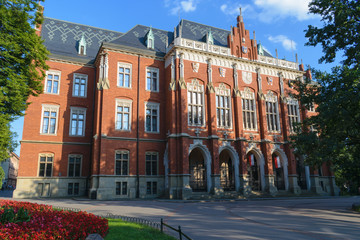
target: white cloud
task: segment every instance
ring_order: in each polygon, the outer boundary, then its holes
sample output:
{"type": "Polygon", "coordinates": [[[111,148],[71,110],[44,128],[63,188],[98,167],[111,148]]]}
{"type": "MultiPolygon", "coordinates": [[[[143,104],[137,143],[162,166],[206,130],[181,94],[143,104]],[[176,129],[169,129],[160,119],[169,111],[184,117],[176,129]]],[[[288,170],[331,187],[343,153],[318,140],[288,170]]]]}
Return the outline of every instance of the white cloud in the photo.
{"type": "Polygon", "coordinates": [[[289,51],[294,50],[296,50],[296,42],[295,42],[287,37],[288,36],[282,35],[278,35],[276,36],[270,36],[269,35],[268,40],[274,43],[281,43],[284,48],[289,51]]]}
{"type": "Polygon", "coordinates": [[[196,10],[197,4],[197,0],[188,0],[178,1],[180,0],[173,1],[165,0],[164,2],[164,6],[167,8],[171,8],[170,10],[170,14],[175,15],[179,14],[179,11],[187,12],[191,12],[196,10]]]}
{"type": "Polygon", "coordinates": [[[239,3],[234,3],[230,4],[225,4],[221,5],[220,9],[224,14],[228,15],[232,15],[234,16],[239,15],[240,11],[239,8],[241,8],[243,13],[246,12],[253,10],[251,9],[253,8],[249,5],[243,5],[239,3]]]}
{"type": "Polygon", "coordinates": [[[275,20],[282,19],[288,17],[295,17],[299,21],[307,20],[315,17],[314,15],[308,14],[309,9],[308,6],[310,0],[253,0],[256,7],[260,9],[259,16],[260,20],[264,22],[270,22],[275,20]]]}

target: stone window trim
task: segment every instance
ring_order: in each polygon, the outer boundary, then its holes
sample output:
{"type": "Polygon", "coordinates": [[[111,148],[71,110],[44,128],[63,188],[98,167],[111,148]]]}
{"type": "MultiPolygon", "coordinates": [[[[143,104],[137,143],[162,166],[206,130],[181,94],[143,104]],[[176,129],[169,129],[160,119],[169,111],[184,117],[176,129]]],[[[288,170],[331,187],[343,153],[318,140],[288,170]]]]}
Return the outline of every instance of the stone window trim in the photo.
{"type": "Polygon", "coordinates": [[[277,96],[271,91],[269,91],[265,96],[265,107],[267,123],[267,130],[270,132],[275,133],[279,133],[281,132],[279,111],[278,100],[277,96]]]}
{"type": "Polygon", "coordinates": [[[146,91],[155,92],[159,92],[159,68],[151,67],[146,67],[146,80],[145,85],[146,91]],[[150,73],[150,77],[149,75],[150,73]]]}
{"type": "Polygon", "coordinates": [[[131,131],[132,111],[132,104],[133,100],[127,99],[115,99],[116,103],[115,108],[115,130],[118,131],[126,131],[130,132],[131,131]],[[125,119],[124,117],[127,113],[128,115],[128,126],[129,127],[125,128],[125,119]],[[127,112],[126,113],[125,108],[129,108],[129,111],[127,112]],[[120,123],[119,117],[119,113],[121,117],[121,121],[120,123]],[[121,108],[122,106],[122,109],[118,109],[119,107],[121,108]],[[117,111],[120,110],[122,111],[117,111]]]}
{"type": "Polygon", "coordinates": [[[78,107],[70,107],[71,111],[70,112],[70,118],[69,131],[69,135],[72,137],[83,137],[85,136],[86,118],[86,108],[78,107]],[[76,119],[73,119],[73,114],[77,115],[76,119]],[[75,128],[75,133],[72,132],[73,128],[74,128],[75,128]],[[81,132],[79,135],[79,129],[81,127],[81,132]],[[83,119],[81,119],[80,115],[83,115],[83,119]],[[73,124],[76,124],[76,126],[74,127],[73,124]],[[82,125],[80,124],[82,121],[82,125]]]}
{"type": "Polygon", "coordinates": [[[188,125],[190,126],[205,127],[206,122],[205,119],[206,114],[205,113],[205,102],[204,85],[199,83],[198,79],[193,79],[191,83],[187,83],[187,95],[188,125]],[[194,95],[196,99],[194,104],[194,95]],[[198,103],[200,99],[201,103],[198,103]],[[199,115],[200,112],[200,117],[199,115]],[[196,119],[196,124],[195,122],[196,119]]]}
{"type": "Polygon", "coordinates": [[[56,136],[57,134],[58,123],[59,117],[59,111],[60,105],[42,104],[42,105],[41,121],[40,128],[40,134],[43,135],[52,135],[56,136]],[[51,120],[52,120],[55,119],[55,124],[53,124],[51,120]],[[46,118],[48,121],[47,125],[46,123],[46,118]],[[52,114],[55,113],[55,116],[52,114]],[[53,131],[52,129],[53,127],[53,131]]]}
{"type": "Polygon", "coordinates": [[[228,129],[232,129],[232,107],[231,101],[232,101],[231,97],[231,93],[230,89],[225,86],[225,84],[221,83],[219,87],[215,88],[216,99],[217,119],[217,127],[220,128],[228,129]],[[224,99],[222,100],[223,104],[221,104],[221,99],[224,99]],[[223,110],[224,114],[220,114],[223,110]]]}
{"type": "Polygon", "coordinates": [[[68,177],[81,177],[82,171],[81,171],[82,169],[83,155],[79,154],[69,154],[68,157],[68,177]],[[72,158],[74,159],[73,168],[72,170],[73,174],[70,174],[71,170],[71,166],[70,168],[71,163],[70,160],[72,158]],[[79,164],[78,169],[78,174],[76,173],[77,171],[77,165],[78,163],[79,164]],[[79,160],[79,162],[77,163],[77,160],[79,160]]]}
{"type": "Polygon", "coordinates": [[[292,133],[296,132],[294,130],[294,123],[299,123],[300,121],[300,119],[299,104],[297,100],[292,98],[288,98],[287,101],[288,114],[289,126],[289,131],[292,133]]]}
{"type": "Polygon", "coordinates": [[[258,131],[257,116],[255,93],[248,88],[245,88],[245,90],[241,92],[242,112],[243,122],[243,126],[244,130],[249,131],[258,131]],[[246,104],[248,103],[249,105],[246,104]]]}
{"type": "Polygon", "coordinates": [[[52,177],[53,173],[54,158],[54,154],[52,153],[40,153],[38,159],[38,176],[41,177],[52,177]],[[42,166],[43,164],[43,168],[42,166]],[[50,171],[49,169],[50,167],[50,171]]]}
{"type": "Polygon", "coordinates": [[[145,102],[145,127],[145,132],[148,133],[160,133],[160,103],[150,102],[145,102]],[[148,121],[147,116],[147,110],[150,110],[150,130],[147,130],[147,125],[148,121]],[[154,130],[155,122],[154,124],[154,119],[156,116],[156,130],[154,130]],[[155,115],[153,114],[153,110],[155,110],[157,111],[157,115],[155,115]]]}
{"type": "Polygon", "coordinates": [[[157,152],[152,152],[150,151],[145,153],[145,175],[148,176],[158,176],[159,174],[159,153],[157,152]]]}
{"type": "Polygon", "coordinates": [[[117,87],[122,88],[132,88],[132,64],[128,63],[120,62],[118,62],[117,75],[117,87]],[[128,77],[128,83],[126,83],[127,79],[128,77]]]}
{"type": "Polygon", "coordinates": [[[73,75],[73,87],[72,96],[75,97],[83,98],[87,98],[87,93],[88,79],[88,75],[85,74],[75,73],[73,75]],[[82,89],[84,89],[83,93],[82,95],[82,89]],[[77,82],[77,79],[79,79],[79,82],[77,82]]]}
{"type": "Polygon", "coordinates": [[[115,150],[115,154],[114,159],[115,160],[114,165],[114,175],[119,176],[129,176],[129,165],[130,159],[129,161],[130,156],[130,152],[127,150],[115,150]],[[117,173],[117,165],[118,161],[120,165],[120,173],[117,173]],[[124,174],[124,165],[126,161],[126,171],[124,174]],[[124,154],[127,155],[127,158],[124,157],[124,154]],[[120,157],[119,159],[117,155],[120,155],[120,157]]]}
{"type": "Polygon", "coordinates": [[[47,72],[46,70],[46,75],[44,87],[44,93],[47,94],[59,95],[60,93],[61,74],[61,71],[55,70],[48,70],[47,72]]]}

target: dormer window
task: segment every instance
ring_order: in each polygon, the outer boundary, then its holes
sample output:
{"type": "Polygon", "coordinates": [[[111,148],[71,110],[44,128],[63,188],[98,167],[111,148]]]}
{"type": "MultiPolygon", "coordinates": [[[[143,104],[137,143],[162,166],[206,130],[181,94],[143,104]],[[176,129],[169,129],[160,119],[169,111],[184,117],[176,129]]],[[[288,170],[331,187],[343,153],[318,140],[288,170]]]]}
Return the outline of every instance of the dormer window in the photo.
{"type": "Polygon", "coordinates": [[[153,32],[151,26],[150,29],[146,36],[145,44],[147,45],[147,48],[152,49],[154,49],[154,37],[153,32]]]}
{"type": "Polygon", "coordinates": [[[211,30],[207,33],[206,40],[207,44],[212,45],[214,44],[214,41],[211,30]]]}
{"type": "Polygon", "coordinates": [[[85,38],[83,33],[82,36],[79,42],[78,53],[80,55],[86,55],[86,43],[85,38]]]}

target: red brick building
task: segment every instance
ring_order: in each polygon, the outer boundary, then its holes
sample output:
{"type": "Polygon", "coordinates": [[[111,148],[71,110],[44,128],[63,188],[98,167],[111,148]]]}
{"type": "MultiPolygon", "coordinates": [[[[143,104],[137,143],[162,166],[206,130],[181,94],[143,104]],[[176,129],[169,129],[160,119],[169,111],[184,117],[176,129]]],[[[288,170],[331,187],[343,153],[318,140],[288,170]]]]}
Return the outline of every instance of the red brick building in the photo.
{"type": "Polygon", "coordinates": [[[44,95],[29,99],[31,103],[25,116],[18,184],[14,197],[56,197],[84,195],[99,199],[168,197],[187,199],[195,196],[199,192],[220,197],[230,194],[248,195],[254,192],[277,194],[283,192],[301,193],[311,191],[322,194],[332,194],[336,193],[333,175],[325,167],[320,170],[313,170],[303,164],[303,158],[294,154],[288,143],[295,122],[301,121],[311,110],[301,109],[298,102],[291,97],[293,81],[301,81],[306,74],[302,64],[279,59],[270,55],[245,28],[242,16],[238,16],[237,25],[229,31],[184,20],[172,32],[137,25],[127,32],[123,33],[47,18],[39,30],[51,55],[48,63],[50,69],[44,82],[44,95]]]}

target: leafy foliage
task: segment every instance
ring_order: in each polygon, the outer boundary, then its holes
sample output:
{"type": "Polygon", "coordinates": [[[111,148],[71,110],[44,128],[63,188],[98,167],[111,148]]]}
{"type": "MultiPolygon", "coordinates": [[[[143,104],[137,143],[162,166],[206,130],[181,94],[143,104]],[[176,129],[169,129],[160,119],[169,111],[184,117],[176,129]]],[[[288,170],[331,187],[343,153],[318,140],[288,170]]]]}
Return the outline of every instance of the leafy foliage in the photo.
{"type": "Polygon", "coordinates": [[[41,93],[42,87],[41,81],[45,78],[45,70],[48,68],[45,62],[47,59],[48,52],[43,44],[42,39],[36,34],[36,30],[31,26],[38,26],[43,20],[41,10],[41,6],[37,3],[45,0],[0,0],[0,140],[0,160],[6,159],[13,143],[13,135],[10,130],[10,122],[23,114],[28,104],[27,100],[31,95],[36,96],[41,93]]]}
{"type": "Polygon", "coordinates": [[[348,0],[313,0],[310,4],[310,12],[321,15],[324,24],[323,28],[309,26],[306,35],[309,41],[307,45],[314,46],[322,44],[324,55],[319,61],[329,63],[334,61],[337,53],[344,52],[343,65],[332,68],[330,73],[311,69],[316,82],[308,80],[296,83],[297,97],[304,106],[309,106],[314,102],[316,107],[316,115],[304,120],[297,136],[293,137],[293,145],[297,150],[298,154],[306,155],[306,162],[312,166],[321,166],[322,162],[327,162],[335,172],[336,179],[338,185],[353,185],[355,190],[360,184],[360,67],[359,63],[360,57],[360,2],[348,0]]]}

